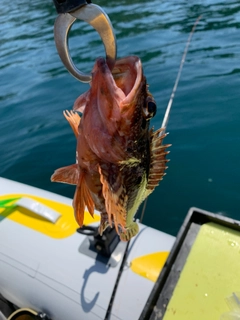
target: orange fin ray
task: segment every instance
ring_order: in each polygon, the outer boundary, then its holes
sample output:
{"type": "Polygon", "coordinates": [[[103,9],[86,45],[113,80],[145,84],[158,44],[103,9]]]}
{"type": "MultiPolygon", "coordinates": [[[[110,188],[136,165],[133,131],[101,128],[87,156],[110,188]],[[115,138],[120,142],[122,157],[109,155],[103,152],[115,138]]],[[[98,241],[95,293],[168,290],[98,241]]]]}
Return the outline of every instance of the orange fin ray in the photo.
{"type": "Polygon", "coordinates": [[[165,171],[167,168],[166,163],[170,160],[166,159],[166,155],[170,152],[165,149],[171,146],[170,144],[164,145],[163,146],[163,142],[164,136],[165,138],[167,134],[160,134],[165,129],[161,128],[154,132],[151,132],[151,138],[150,149],[151,155],[150,168],[147,186],[146,187],[146,191],[144,197],[146,198],[149,194],[153,192],[156,186],[157,187],[158,186],[160,181],[162,180],[164,175],[166,175],[165,171]]]}
{"type": "Polygon", "coordinates": [[[60,168],[56,170],[55,171],[51,177],[51,181],[54,182],[59,182],[63,183],[76,185],[78,183],[79,175],[79,171],[77,163],[72,165],[60,168]]]}
{"type": "Polygon", "coordinates": [[[81,119],[81,118],[78,113],[71,111],[65,110],[63,113],[64,116],[69,123],[77,139],[78,135],[78,127],[80,123],[81,119]]]}
{"type": "Polygon", "coordinates": [[[94,210],[95,206],[94,202],[90,193],[90,191],[85,181],[85,179],[83,183],[82,181],[83,196],[85,204],[86,205],[91,216],[94,217],[94,210]]]}
{"type": "Polygon", "coordinates": [[[73,206],[74,210],[75,218],[80,227],[82,227],[84,219],[84,213],[85,205],[84,201],[82,197],[81,186],[78,184],[75,192],[73,202],[73,206]]]}
{"type": "Polygon", "coordinates": [[[102,235],[105,230],[110,226],[108,218],[108,213],[107,215],[106,211],[102,212],[101,213],[101,219],[99,227],[99,234],[102,235]]]}
{"type": "Polygon", "coordinates": [[[126,209],[128,197],[125,189],[122,182],[122,177],[120,173],[116,180],[115,184],[119,187],[116,189],[116,185],[114,186],[116,190],[114,192],[113,188],[110,185],[108,181],[107,176],[104,171],[99,165],[100,180],[102,184],[102,191],[105,202],[106,211],[108,216],[108,222],[111,227],[114,221],[115,228],[117,233],[125,232],[126,224],[127,213],[126,209]],[[120,231],[119,229],[120,226],[120,231]]]}
{"type": "Polygon", "coordinates": [[[84,173],[80,173],[80,175],[77,187],[75,193],[74,197],[73,202],[74,211],[76,220],[80,227],[83,225],[84,217],[85,206],[87,206],[88,210],[92,217],[94,216],[94,209],[95,207],[94,202],[90,193],[90,191],[86,183],[86,181],[84,177],[84,173]]]}

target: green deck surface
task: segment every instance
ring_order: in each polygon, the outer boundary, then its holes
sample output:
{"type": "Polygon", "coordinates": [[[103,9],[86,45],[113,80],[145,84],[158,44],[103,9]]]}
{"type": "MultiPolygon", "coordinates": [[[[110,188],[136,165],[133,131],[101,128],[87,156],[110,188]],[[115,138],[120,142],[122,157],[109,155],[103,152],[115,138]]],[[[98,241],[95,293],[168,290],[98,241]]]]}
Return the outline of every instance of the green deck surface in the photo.
{"type": "Polygon", "coordinates": [[[230,296],[233,292],[240,291],[240,232],[229,229],[213,223],[207,223],[202,226],[192,247],[187,259],[164,316],[163,320],[178,320],[182,319],[187,320],[219,320],[221,314],[230,311],[225,299],[230,296]]]}

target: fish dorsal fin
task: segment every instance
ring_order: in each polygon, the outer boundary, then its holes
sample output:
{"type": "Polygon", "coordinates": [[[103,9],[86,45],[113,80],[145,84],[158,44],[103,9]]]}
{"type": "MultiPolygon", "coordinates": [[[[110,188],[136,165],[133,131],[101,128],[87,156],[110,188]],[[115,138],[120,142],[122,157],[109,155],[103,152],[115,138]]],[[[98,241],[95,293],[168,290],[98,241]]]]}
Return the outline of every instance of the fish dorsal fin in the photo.
{"type": "Polygon", "coordinates": [[[94,216],[94,208],[95,206],[89,189],[86,183],[85,177],[83,172],[80,172],[79,180],[77,186],[74,197],[73,202],[74,211],[76,220],[80,227],[83,225],[84,217],[85,205],[88,209],[88,210],[92,217],[94,216]]]}
{"type": "Polygon", "coordinates": [[[150,167],[148,181],[145,194],[145,198],[151,193],[153,192],[155,188],[163,178],[164,174],[165,176],[165,171],[167,168],[166,164],[169,160],[166,159],[166,155],[170,152],[165,149],[172,145],[168,144],[164,146],[162,143],[167,134],[161,134],[161,133],[164,129],[161,128],[154,132],[151,132],[150,153],[150,167]]]}
{"type": "Polygon", "coordinates": [[[78,113],[74,112],[71,109],[70,113],[68,110],[65,110],[63,113],[64,116],[69,123],[77,139],[78,135],[78,127],[80,123],[81,118],[78,113]]]}
{"type": "Polygon", "coordinates": [[[99,166],[100,180],[102,184],[102,193],[105,200],[105,205],[108,216],[108,221],[110,226],[112,226],[112,222],[114,221],[115,228],[117,233],[119,234],[119,226],[121,232],[124,232],[126,227],[127,210],[126,210],[128,198],[125,187],[124,187],[120,170],[119,171],[114,181],[114,185],[109,183],[110,178],[107,172],[99,166]]]}
{"type": "Polygon", "coordinates": [[[51,181],[54,182],[59,182],[69,184],[77,185],[79,177],[79,171],[77,163],[72,165],[60,168],[56,170],[55,171],[51,177],[51,181]]]}

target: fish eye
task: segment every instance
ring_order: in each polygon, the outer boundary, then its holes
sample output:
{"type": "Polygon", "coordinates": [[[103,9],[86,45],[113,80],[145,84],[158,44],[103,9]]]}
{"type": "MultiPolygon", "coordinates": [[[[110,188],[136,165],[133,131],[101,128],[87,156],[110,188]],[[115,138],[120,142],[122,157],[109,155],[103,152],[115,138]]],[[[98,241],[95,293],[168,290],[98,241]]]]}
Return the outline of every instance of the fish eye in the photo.
{"type": "Polygon", "coordinates": [[[146,100],[146,104],[144,110],[145,119],[148,120],[155,116],[157,109],[156,103],[155,102],[152,96],[148,96],[146,100]]]}
{"type": "Polygon", "coordinates": [[[151,117],[154,117],[156,113],[157,109],[156,103],[154,101],[150,101],[147,103],[147,107],[149,115],[151,115],[151,117]]]}

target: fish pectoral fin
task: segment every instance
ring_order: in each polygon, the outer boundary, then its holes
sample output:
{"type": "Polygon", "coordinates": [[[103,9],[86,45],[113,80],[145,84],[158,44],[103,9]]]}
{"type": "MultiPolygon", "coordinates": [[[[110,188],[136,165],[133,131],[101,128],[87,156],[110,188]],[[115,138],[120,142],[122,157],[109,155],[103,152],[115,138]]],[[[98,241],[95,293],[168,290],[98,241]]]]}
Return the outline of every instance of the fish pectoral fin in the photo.
{"type": "Polygon", "coordinates": [[[86,105],[89,100],[90,96],[90,90],[88,90],[88,91],[79,96],[76,100],[74,104],[73,109],[74,111],[78,111],[82,113],[84,112],[85,108],[86,105]]]}
{"type": "Polygon", "coordinates": [[[70,184],[77,185],[79,177],[79,171],[77,163],[72,165],[60,168],[56,170],[55,171],[51,177],[51,181],[54,182],[58,182],[70,184]]]}
{"type": "Polygon", "coordinates": [[[168,167],[167,168],[166,163],[170,160],[166,159],[166,155],[170,152],[165,149],[171,146],[170,144],[164,145],[162,144],[163,140],[166,135],[167,134],[164,134],[160,135],[163,130],[161,127],[161,129],[151,133],[150,154],[151,152],[150,168],[147,186],[146,187],[146,191],[144,197],[146,198],[149,194],[153,192],[155,188],[163,178],[164,175],[166,174],[165,171],[168,167]]]}
{"type": "Polygon", "coordinates": [[[69,123],[77,139],[78,135],[78,127],[80,123],[81,119],[81,118],[78,113],[71,111],[65,110],[63,113],[64,116],[69,123]]]}
{"type": "Polygon", "coordinates": [[[89,189],[86,183],[85,176],[84,178],[84,173],[80,173],[79,181],[78,182],[74,197],[73,202],[74,211],[76,220],[80,227],[83,225],[84,217],[85,205],[93,218],[94,215],[94,210],[95,206],[89,189]]]}
{"type": "Polygon", "coordinates": [[[128,197],[126,193],[126,190],[122,182],[122,176],[120,171],[116,178],[112,187],[109,182],[109,178],[107,173],[99,166],[100,180],[102,184],[102,193],[105,200],[105,206],[108,217],[108,222],[111,227],[112,225],[112,217],[115,227],[116,231],[119,235],[120,231],[119,230],[125,231],[126,225],[127,213],[126,209],[127,205],[128,197]]]}

